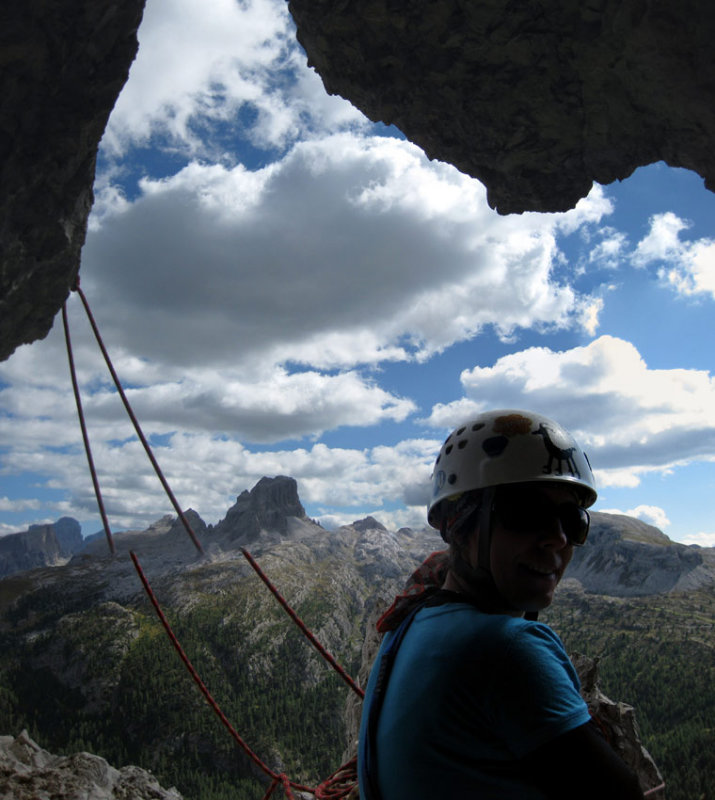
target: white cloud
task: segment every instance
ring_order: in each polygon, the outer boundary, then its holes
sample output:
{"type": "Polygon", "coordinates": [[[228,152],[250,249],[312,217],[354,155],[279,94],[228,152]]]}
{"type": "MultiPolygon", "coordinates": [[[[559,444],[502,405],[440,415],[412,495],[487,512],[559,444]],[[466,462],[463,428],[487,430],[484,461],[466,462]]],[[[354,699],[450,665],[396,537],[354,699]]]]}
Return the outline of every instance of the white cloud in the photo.
{"type": "Polygon", "coordinates": [[[344,134],[299,144],[281,160],[259,171],[192,164],[168,180],[142,182],[143,195],[134,202],[109,203],[89,234],[83,257],[83,286],[97,306],[108,339],[127,353],[174,366],[199,362],[219,366],[252,358],[277,363],[293,360],[321,367],[346,366],[412,357],[424,358],[493,324],[505,338],[518,328],[578,324],[584,303],[569,286],[553,282],[552,267],[559,255],[554,232],[569,215],[597,217],[603,211],[598,192],[575,213],[502,218],[487,207],[483,186],[447,165],[428,161],[417,147],[401,140],[344,134]]]}
{"type": "Polygon", "coordinates": [[[585,301],[582,308],[582,327],[590,336],[594,336],[599,326],[599,319],[604,307],[603,299],[599,297],[593,297],[585,301]]]}
{"type": "Polygon", "coordinates": [[[697,545],[701,547],[706,547],[715,548],[715,532],[701,532],[691,534],[686,534],[678,539],[682,544],[697,545]]]}
{"type": "Polygon", "coordinates": [[[279,147],[312,129],[358,123],[364,119],[347,101],[327,96],[317,76],[307,67],[306,59],[298,45],[286,4],[280,0],[212,0],[209,12],[204,0],[148,0],[138,34],[139,52],[109,122],[102,145],[110,155],[119,156],[131,144],[148,144],[153,135],[166,136],[171,147],[196,152],[211,152],[218,158],[225,154],[220,150],[221,124],[234,121],[241,112],[241,133],[234,127],[229,136],[247,136],[254,145],[265,149],[279,147]]]}
{"type": "MultiPolygon", "coordinates": [[[[421,503],[438,443],[433,440],[407,440],[394,447],[379,447],[362,449],[331,448],[321,443],[305,448],[270,450],[252,450],[227,437],[181,433],[154,447],[154,453],[182,508],[192,507],[213,524],[223,517],[242,490],[252,488],[261,477],[285,474],[296,478],[302,503],[319,507],[343,508],[346,521],[366,515],[365,508],[375,508],[375,515],[425,520],[425,507],[421,503]],[[401,502],[418,506],[415,510],[392,510],[401,502]]],[[[173,510],[139,443],[133,440],[118,442],[94,441],[93,450],[103,496],[112,529],[144,527],[160,516],[173,510]]],[[[46,481],[47,488],[65,488],[70,497],[62,506],[62,513],[84,519],[97,516],[96,504],[83,453],[79,447],[60,452],[50,447],[38,449],[23,461],[23,469],[52,477],[46,481]]],[[[11,456],[6,467],[17,470],[18,462],[11,456]]]]}
{"type": "Polygon", "coordinates": [[[466,396],[455,403],[435,405],[427,422],[434,427],[449,428],[471,414],[486,408],[524,408],[539,411],[556,419],[570,429],[588,453],[600,486],[636,486],[645,471],[662,471],[691,460],[715,460],[715,425],[711,411],[715,403],[715,380],[703,370],[671,369],[650,369],[631,343],[604,335],[585,346],[558,353],[547,348],[533,348],[501,358],[491,367],[479,367],[463,372],[461,378],[466,396]]]}
{"type": "Polygon", "coordinates": [[[625,514],[642,520],[664,531],[671,523],[664,509],[657,506],[649,505],[639,505],[625,512],[625,514]]]}
{"type": "Polygon", "coordinates": [[[35,510],[40,508],[40,504],[38,500],[34,499],[11,499],[7,497],[0,497],[0,511],[7,512],[21,512],[29,510],[35,510]]]}
{"type": "Polygon", "coordinates": [[[609,227],[604,227],[599,233],[603,238],[590,251],[588,257],[589,264],[600,267],[610,269],[617,269],[620,265],[623,259],[626,249],[628,241],[627,236],[622,232],[609,227]]]}
{"type": "MultiPolygon", "coordinates": [[[[402,422],[416,409],[413,401],[383,390],[373,379],[352,370],[325,375],[316,371],[290,372],[281,367],[268,365],[250,373],[228,368],[219,371],[194,367],[172,377],[121,357],[114,363],[126,394],[147,435],[171,433],[178,430],[240,437],[243,441],[268,443],[289,439],[313,438],[342,426],[365,427],[387,421],[402,422]]],[[[0,377],[13,382],[0,391],[0,437],[11,449],[5,459],[32,457],[33,452],[46,445],[58,448],[77,445],[80,439],[76,408],[70,389],[68,369],[62,362],[58,331],[53,331],[48,339],[29,348],[0,367],[0,377]],[[52,381],[48,381],[48,371],[59,362],[60,368],[52,381]],[[45,382],[36,384],[38,373],[45,373],[45,382]]],[[[83,372],[82,392],[83,408],[93,437],[103,440],[130,439],[134,432],[113,384],[98,381],[99,366],[96,373],[83,372]]],[[[82,355],[75,353],[78,363],[82,355]]]]}
{"type": "Polygon", "coordinates": [[[638,243],[632,259],[635,266],[644,267],[654,263],[661,264],[659,271],[660,276],[675,289],[677,293],[687,296],[702,294],[708,294],[715,298],[715,239],[703,238],[693,241],[685,241],[681,239],[681,233],[691,227],[690,223],[680,218],[672,211],[652,216],[649,233],[638,243]]]}

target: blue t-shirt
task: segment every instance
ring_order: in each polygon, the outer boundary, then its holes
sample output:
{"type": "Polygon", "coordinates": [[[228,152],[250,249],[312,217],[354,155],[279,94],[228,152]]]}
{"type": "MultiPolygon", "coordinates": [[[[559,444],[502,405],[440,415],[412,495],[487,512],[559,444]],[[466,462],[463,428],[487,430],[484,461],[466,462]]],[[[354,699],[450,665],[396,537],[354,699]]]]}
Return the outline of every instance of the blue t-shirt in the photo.
{"type": "MultiPolygon", "coordinates": [[[[519,773],[518,760],[539,746],[589,721],[589,712],[579,693],[579,680],[558,636],[547,625],[510,616],[485,614],[467,603],[449,603],[420,610],[400,645],[388,683],[378,724],[376,748],[381,800],[447,800],[472,797],[522,800],[541,799],[545,796],[519,773]]],[[[365,782],[364,746],[367,714],[382,653],[393,635],[386,634],[367,686],[359,743],[359,773],[362,799],[365,782]]]]}

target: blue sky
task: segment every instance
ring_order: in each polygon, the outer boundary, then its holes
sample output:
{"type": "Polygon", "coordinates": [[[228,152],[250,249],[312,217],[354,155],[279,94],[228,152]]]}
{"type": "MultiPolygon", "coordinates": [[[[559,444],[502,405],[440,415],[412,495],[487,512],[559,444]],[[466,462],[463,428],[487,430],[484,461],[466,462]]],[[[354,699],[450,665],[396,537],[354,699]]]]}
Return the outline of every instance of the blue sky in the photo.
{"type": "MultiPolygon", "coordinates": [[[[715,488],[715,390],[710,330],[715,302],[715,197],[696,174],[657,164],[638,170],[627,181],[594,189],[570,213],[499,216],[488,207],[484,187],[447,164],[430,161],[394,129],[373,125],[343,99],[327,96],[296,41],[283,0],[147,0],[138,56],[103,139],[95,188],[96,198],[82,259],[81,282],[128,394],[180,503],[216,523],[239,494],[264,475],[292,474],[308,513],[330,527],[371,513],[390,527],[422,525],[432,461],[448,429],[481,408],[527,408],[553,416],[578,435],[595,468],[600,494],[596,509],[630,513],[658,526],[674,540],[715,546],[715,527],[708,501],[715,488]]],[[[0,369],[0,535],[70,514],[81,521],[85,535],[101,527],[80,441],[59,318],[48,339],[20,348],[0,369]]],[[[67,304],[90,432],[112,528],[142,528],[171,510],[110,385],[76,296],[67,304]]]]}

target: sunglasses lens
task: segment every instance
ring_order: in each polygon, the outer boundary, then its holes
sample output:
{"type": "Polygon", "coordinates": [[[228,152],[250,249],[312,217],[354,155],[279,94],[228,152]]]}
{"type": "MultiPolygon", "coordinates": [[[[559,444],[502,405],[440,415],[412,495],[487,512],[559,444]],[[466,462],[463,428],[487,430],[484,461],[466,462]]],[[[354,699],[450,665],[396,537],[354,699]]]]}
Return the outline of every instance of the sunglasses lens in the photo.
{"type": "Polygon", "coordinates": [[[584,545],[589,531],[590,521],[590,517],[587,511],[575,503],[566,503],[558,506],[557,509],[562,528],[565,534],[574,545],[584,545]]]}
{"type": "Polygon", "coordinates": [[[569,502],[558,504],[551,503],[539,492],[522,494],[510,493],[497,498],[494,510],[503,525],[513,531],[526,533],[542,530],[549,527],[555,519],[559,520],[562,530],[572,544],[581,545],[585,543],[590,525],[590,517],[587,511],[576,503],[569,502]]]}

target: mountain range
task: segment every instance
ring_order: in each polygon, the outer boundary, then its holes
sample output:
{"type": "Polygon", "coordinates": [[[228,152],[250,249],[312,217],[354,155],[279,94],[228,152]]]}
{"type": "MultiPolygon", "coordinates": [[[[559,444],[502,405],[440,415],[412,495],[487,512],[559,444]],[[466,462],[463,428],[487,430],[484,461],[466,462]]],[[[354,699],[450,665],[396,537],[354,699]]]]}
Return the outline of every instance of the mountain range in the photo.
{"type": "MultiPolygon", "coordinates": [[[[164,516],[146,530],[115,534],[116,554],[111,557],[104,536],[66,540],[73,520],[4,537],[12,542],[0,551],[0,564],[16,570],[0,580],[0,733],[16,736],[23,728],[42,747],[64,754],[88,749],[116,765],[135,764],[156,773],[163,785],[174,785],[187,797],[215,800],[262,797],[266,781],[232,743],[205,705],[163,634],[128,555],[134,552],[192,662],[230,719],[271,768],[312,784],[334,770],[349,753],[354,735],[355,703],[346,703],[346,688],[295,628],[242,555],[247,548],[321,642],[353,676],[364,682],[373,623],[426,555],[445,546],[432,528],[389,530],[371,516],[330,532],[307,518],[292,477],[263,478],[251,491],[243,491],[218,525],[206,525],[192,509],[185,513],[205,552],[198,553],[176,517],[164,516]]],[[[676,544],[657,529],[629,517],[595,513],[587,545],[577,549],[556,601],[543,618],[557,629],[568,648],[598,659],[607,695],[635,705],[644,740],[666,778],[670,800],[712,795],[715,788],[715,664],[712,655],[715,645],[715,549],[676,544]]]]}

